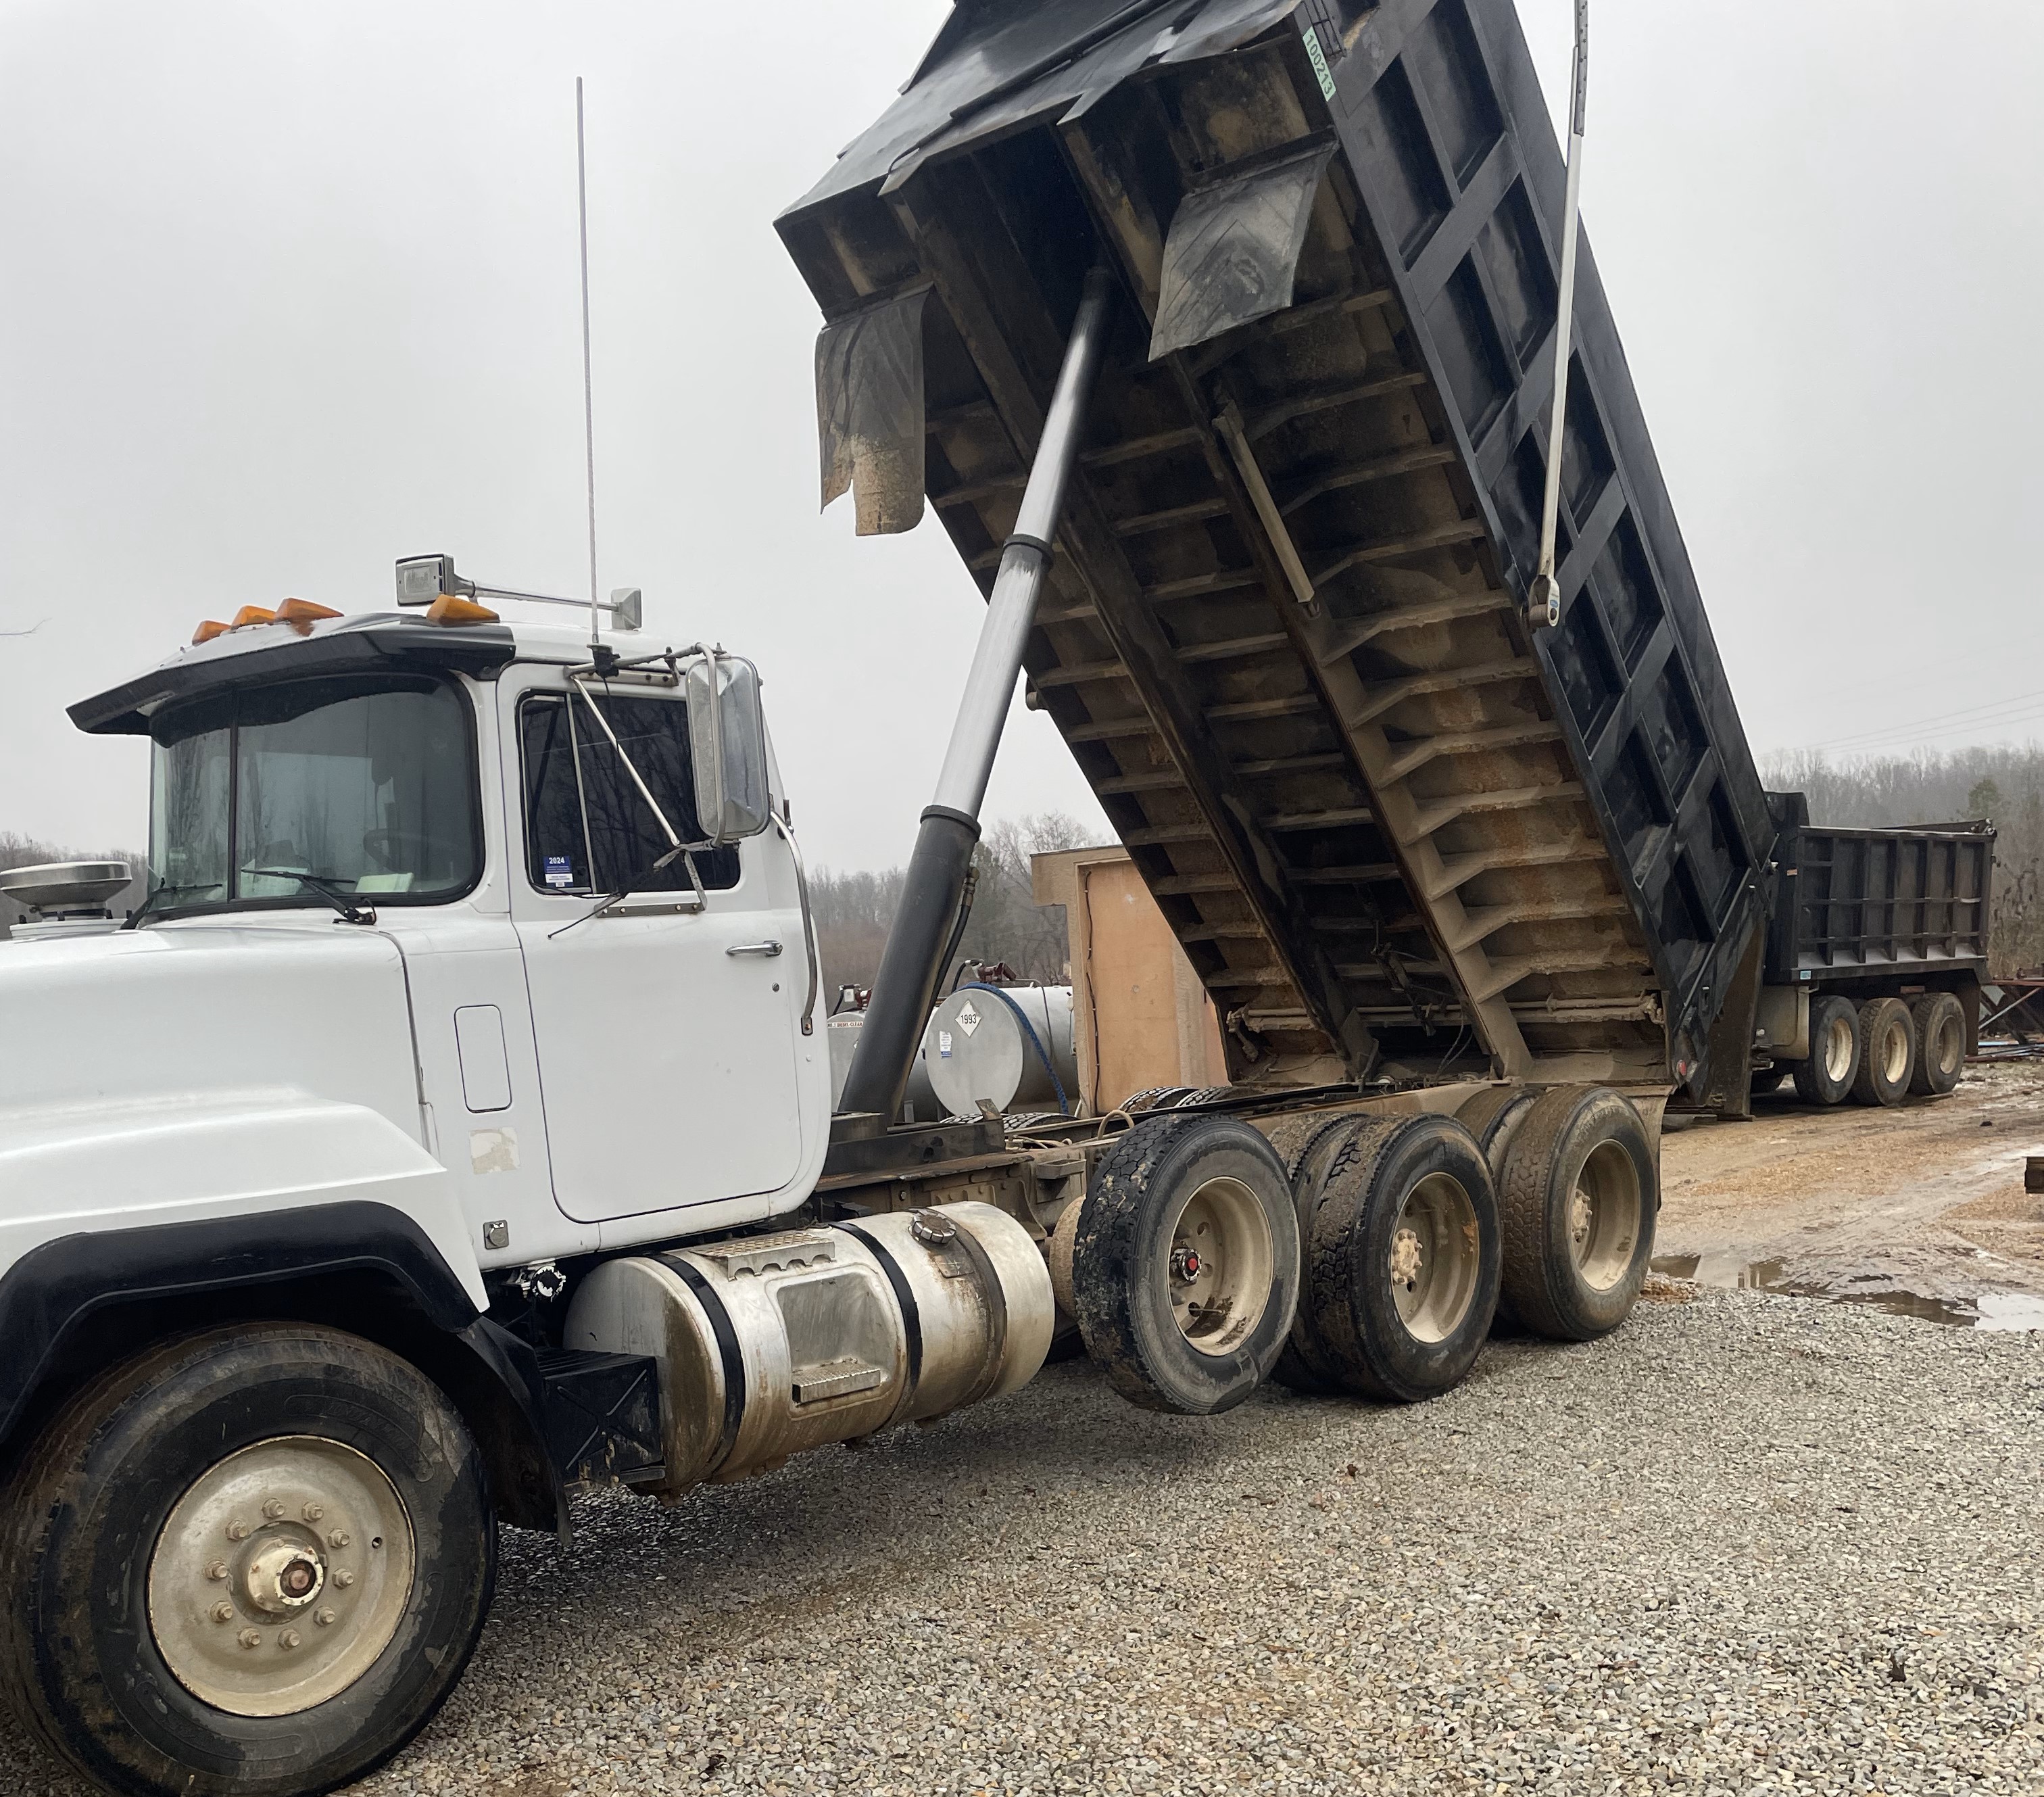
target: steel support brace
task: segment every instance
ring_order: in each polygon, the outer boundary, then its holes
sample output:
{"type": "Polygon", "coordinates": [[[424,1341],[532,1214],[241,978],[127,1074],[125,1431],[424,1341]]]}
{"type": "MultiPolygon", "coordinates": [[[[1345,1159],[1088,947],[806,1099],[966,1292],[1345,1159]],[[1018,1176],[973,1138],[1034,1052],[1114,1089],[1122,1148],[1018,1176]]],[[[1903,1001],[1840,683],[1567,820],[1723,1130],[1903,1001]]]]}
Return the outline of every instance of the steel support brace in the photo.
{"type": "Polygon", "coordinates": [[[892,1124],[901,1111],[912,1066],[939,979],[979,833],[978,817],[1050,561],[1066,487],[1077,459],[1089,395],[1107,332],[1112,281],[1105,269],[1095,269],[1088,277],[1015,525],[1004,550],[932,805],[926,809],[840,1105],[841,1113],[877,1113],[892,1124]]]}

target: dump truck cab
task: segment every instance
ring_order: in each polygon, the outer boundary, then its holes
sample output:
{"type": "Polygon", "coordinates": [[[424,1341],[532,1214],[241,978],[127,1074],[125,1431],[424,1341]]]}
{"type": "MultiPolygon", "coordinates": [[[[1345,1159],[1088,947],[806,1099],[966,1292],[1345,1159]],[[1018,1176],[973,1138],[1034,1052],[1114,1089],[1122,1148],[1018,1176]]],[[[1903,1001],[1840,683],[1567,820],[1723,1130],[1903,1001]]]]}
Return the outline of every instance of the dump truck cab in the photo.
{"type": "MultiPolygon", "coordinates": [[[[731,670],[730,657],[620,656],[569,629],[486,620],[444,624],[400,614],[249,622],[181,652],[142,677],[72,708],[87,731],[148,735],[152,746],[151,891],[127,928],[13,948],[0,968],[10,1017],[34,1020],[8,1084],[13,1109],[57,1110],[89,1098],[100,1107],[67,1150],[79,1170],[71,1227],[131,1203],[107,1110],[163,1120],[135,1124],[145,1141],[171,1126],[190,1145],[192,1170],[176,1212],[272,1208],[298,1188],[326,1202],[403,1167],[466,1284],[490,1269],[769,1216],[801,1200],[816,1178],[828,1129],[828,1060],[813,1026],[816,978],[795,851],[763,725],[743,725],[776,810],[714,843],[699,817],[685,661],[731,670]],[[294,1106],[319,1110],[334,1145],[295,1159],[302,1173],[207,1164],[225,1119],[259,1137],[294,1106]],[[694,848],[672,854],[662,816],[694,848]]],[[[757,678],[737,663],[754,718],[757,678]]]]}

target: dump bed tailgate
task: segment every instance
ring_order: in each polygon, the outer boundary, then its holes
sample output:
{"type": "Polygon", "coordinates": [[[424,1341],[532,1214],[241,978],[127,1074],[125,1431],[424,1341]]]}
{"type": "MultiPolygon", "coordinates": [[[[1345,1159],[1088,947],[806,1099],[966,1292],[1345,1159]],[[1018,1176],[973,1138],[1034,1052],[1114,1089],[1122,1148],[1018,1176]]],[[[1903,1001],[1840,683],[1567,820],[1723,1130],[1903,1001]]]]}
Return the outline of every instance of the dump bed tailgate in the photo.
{"type": "Polygon", "coordinates": [[[1126,291],[1027,660],[1032,702],[1054,719],[1218,1006],[1237,1079],[1289,1081],[1492,1065],[1535,1079],[1703,1081],[1710,1025],[1758,937],[1773,829],[1592,259],[1581,254],[1562,481],[1559,627],[1527,624],[1551,391],[1563,164],[1515,13],[1505,0],[1213,0],[1166,7],[1096,0],[961,4],[900,99],[779,226],[831,323],[818,353],[827,492],[855,483],[863,529],[905,528],[931,502],[985,591],[1009,530],[1085,270],[1105,258],[1126,291]],[[886,379],[845,380],[860,335],[886,348],[886,379]]]}

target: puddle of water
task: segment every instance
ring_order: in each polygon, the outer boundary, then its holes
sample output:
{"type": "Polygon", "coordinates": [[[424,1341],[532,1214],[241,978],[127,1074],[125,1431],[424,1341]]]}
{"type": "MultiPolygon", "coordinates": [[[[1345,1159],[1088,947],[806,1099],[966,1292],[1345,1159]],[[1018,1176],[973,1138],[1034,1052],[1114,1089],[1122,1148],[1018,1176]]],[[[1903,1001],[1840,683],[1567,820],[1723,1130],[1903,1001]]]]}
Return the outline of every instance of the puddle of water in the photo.
{"type": "Polygon", "coordinates": [[[1843,1287],[1796,1276],[1780,1258],[1743,1263],[1730,1256],[1667,1255],[1654,1257],[1652,1270],[1669,1277],[1719,1289],[1756,1289],[1777,1294],[1858,1305],[1948,1326],[1998,1331],[2044,1331],[2044,1297],[2019,1293],[1981,1293],[1968,1299],[1938,1299],[1895,1288],[1854,1290],[1853,1285],[1881,1286],[1881,1275],[1861,1274],[1843,1287]]]}

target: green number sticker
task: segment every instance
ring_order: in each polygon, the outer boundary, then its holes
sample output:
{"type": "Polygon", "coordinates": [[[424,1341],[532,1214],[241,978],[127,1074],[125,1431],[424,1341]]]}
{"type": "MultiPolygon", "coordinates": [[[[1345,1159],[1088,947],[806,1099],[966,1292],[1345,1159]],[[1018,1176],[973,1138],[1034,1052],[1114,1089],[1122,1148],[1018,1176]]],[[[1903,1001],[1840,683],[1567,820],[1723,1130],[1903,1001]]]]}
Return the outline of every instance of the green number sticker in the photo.
{"type": "Polygon", "coordinates": [[[1304,40],[1308,59],[1324,98],[1331,104],[1335,97],[1335,83],[1315,27],[1309,26],[1304,30],[1304,40]]]}

